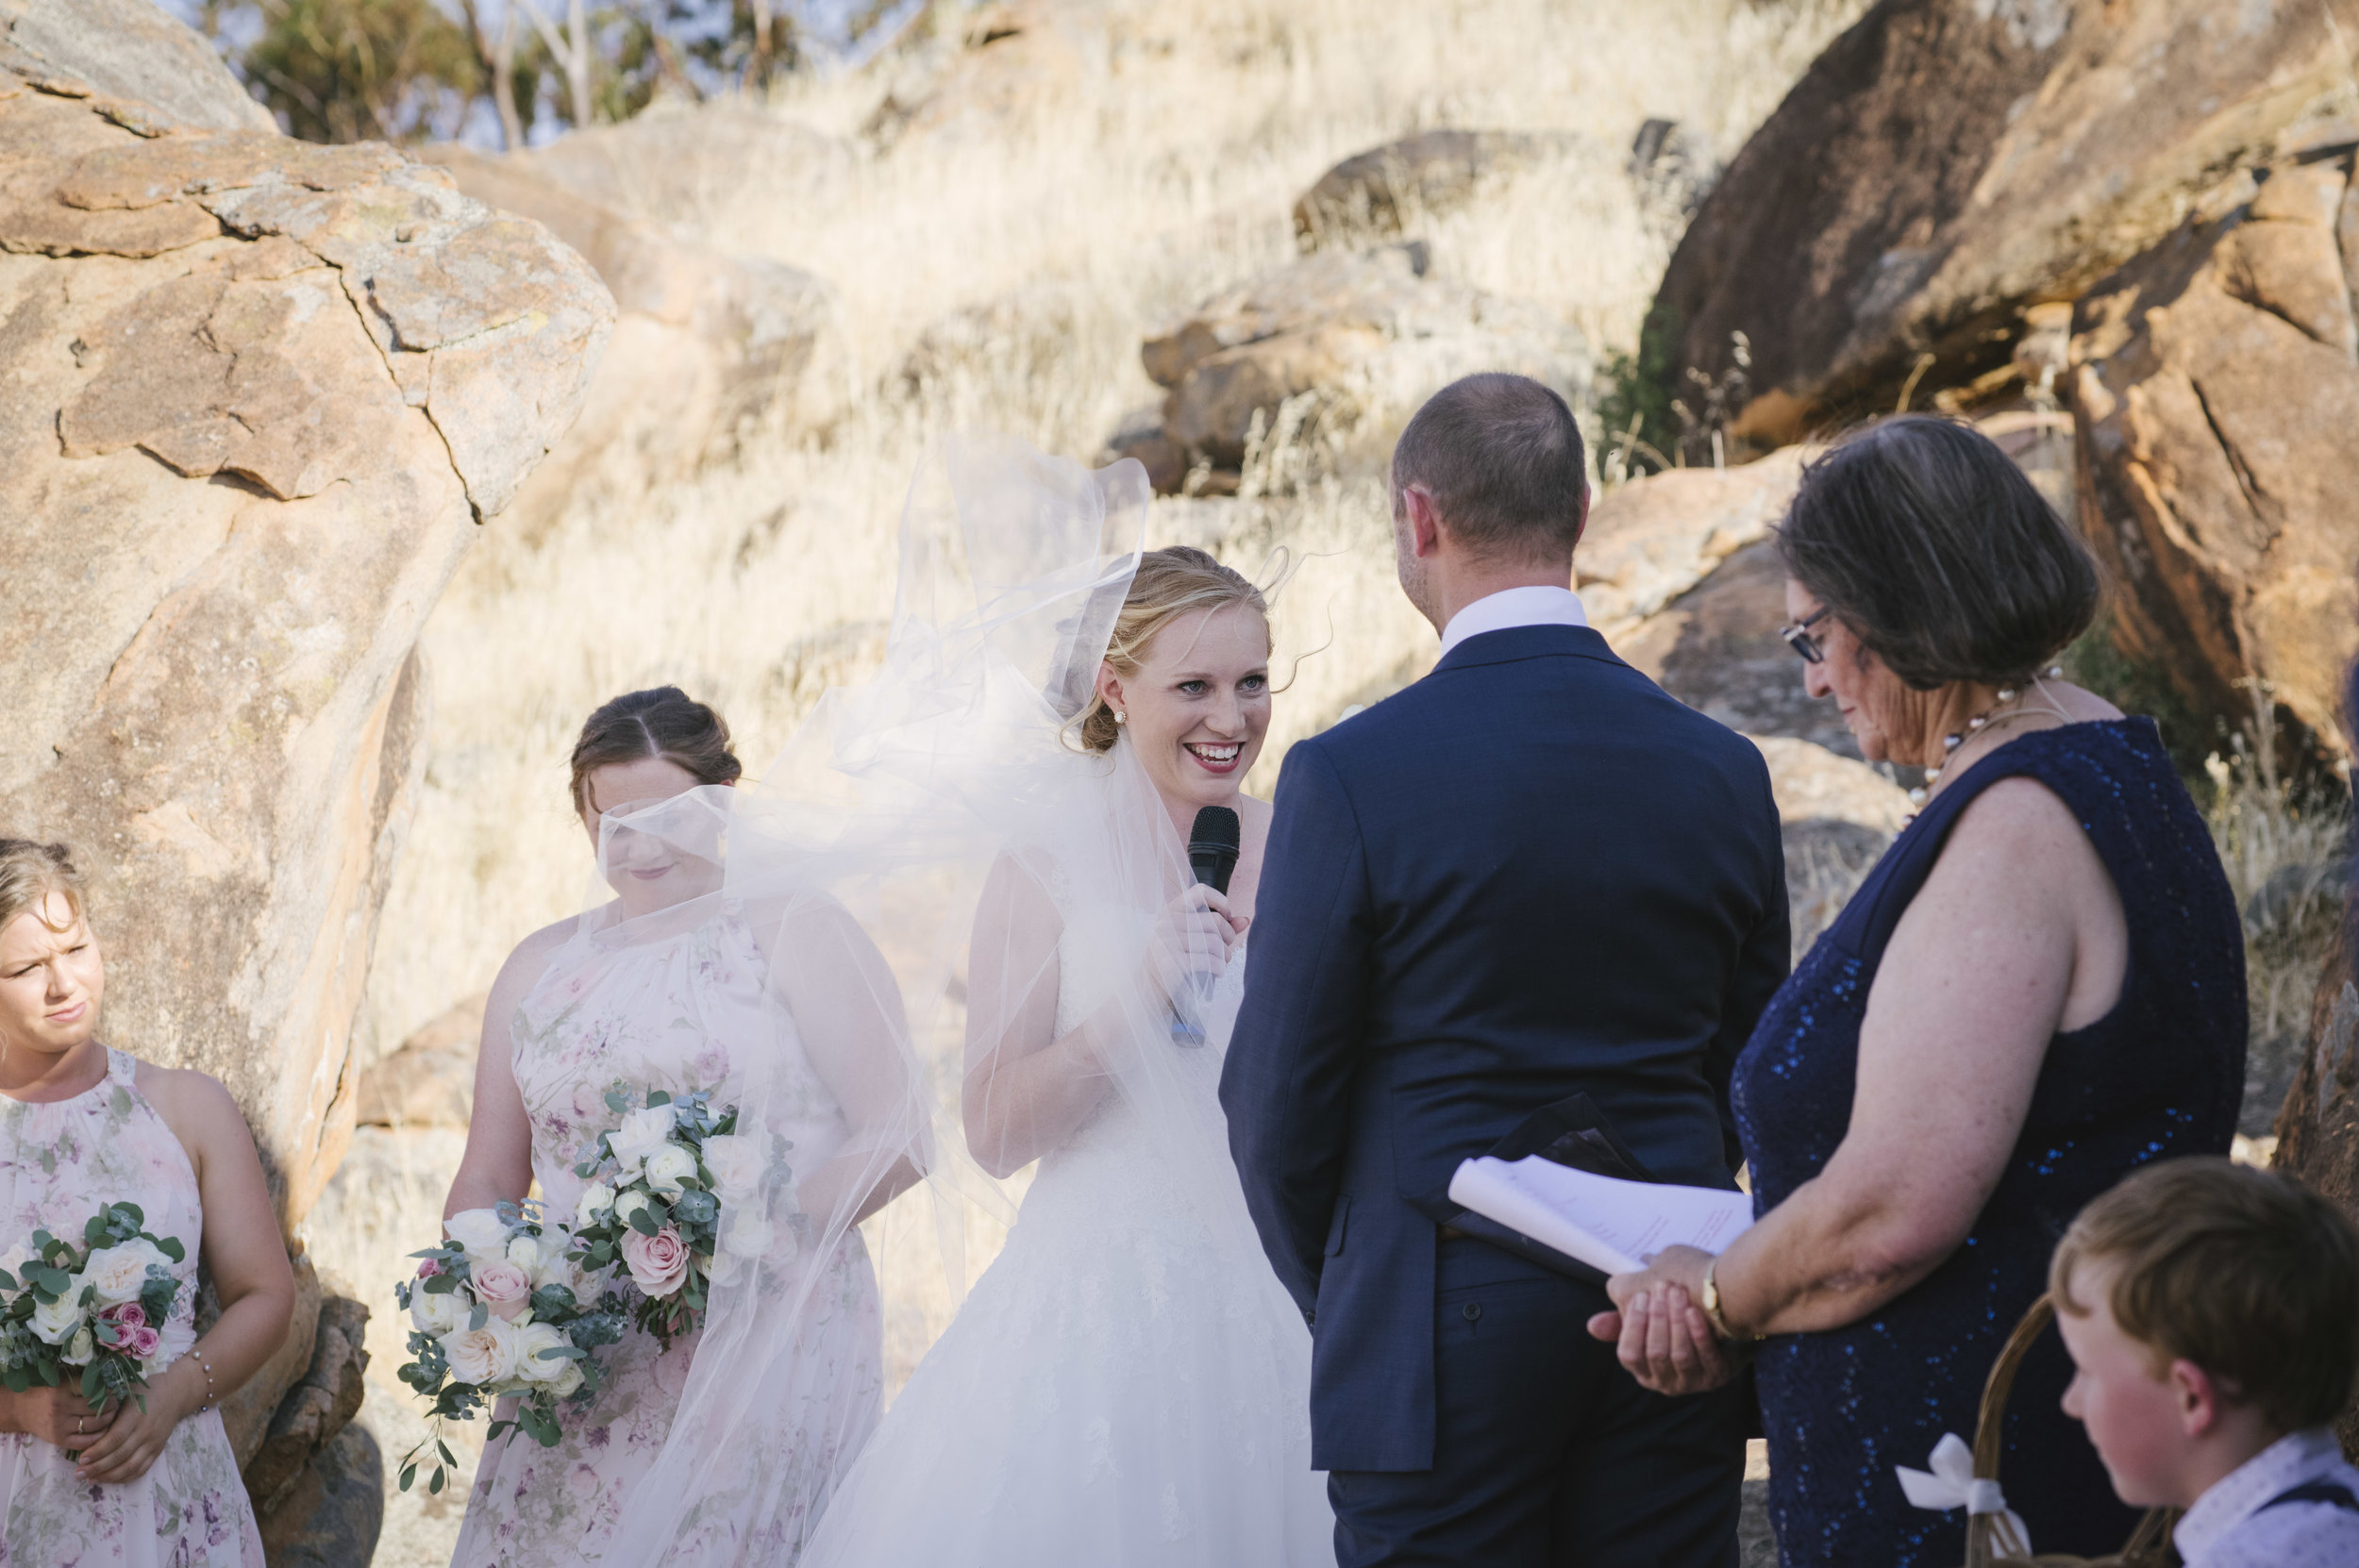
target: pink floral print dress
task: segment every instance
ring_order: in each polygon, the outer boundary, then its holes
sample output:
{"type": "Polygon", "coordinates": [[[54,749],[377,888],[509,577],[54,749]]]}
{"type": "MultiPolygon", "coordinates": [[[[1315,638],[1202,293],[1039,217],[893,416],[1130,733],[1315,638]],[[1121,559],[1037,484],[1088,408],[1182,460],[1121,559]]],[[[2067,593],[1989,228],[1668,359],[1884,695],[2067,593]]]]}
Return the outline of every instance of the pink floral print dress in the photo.
{"type": "MultiPolygon", "coordinates": [[[[263,1568],[264,1555],[250,1503],[218,1410],[183,1419],[146,1475],[131,1482],[100,1486],[78,1481],[64,1451],[28,1434],[0,1434],[0,1568],[263,1568]]],[[[182,1144],[136,1086],[136,1059],[109,1048],[107,1076],[92,1089],[62,1102],[29,1104],[0,1096],[0,1254],[13,1260],[37,1227],[76,1239],[84,1223],[108,1204],[128,1200],[142,1209],[150,1234],[179,1239],[185,1247],[184,1283],[162,1334],[167,1352],[176,1359],[192,1346],[195,1279],[203,1223],[195,1174],[182,1144]]]]}
{"type": "MultiPolygon", "coordinates": [[[[560,949],[519,1009],[512,1029],[512,1065],[532,1129],[532,1167],[549,1216],[569,1223],[584,1183],[572,1171],[577,1149],[621,1122],[604,1100],[612,1086],[711,1092],[715,1107],[730,1104],[741,1053],[778,1039],[765,996],[767,964],[738,907],[718,898],[711,919],[670,937],[609,947],[578,937],[560,949]]],[[[756,1452],[735,1456],[744,1476],[703,1475],[706,1493],[689,1504],[676,1555],[685,1560],[758,1562],[764,1568],[790,1568],[843,1463],[873,1429],[881,1404],[881,1317],[874,1271],[857,1230],[836,1247],[795,1336],[793,1385],[756,1452]],[[789,1539],[738,1526],[737,1492],[805,1493],[782,1511],[789,1539]]],[[[570,1568],[611,1561],[606,1549],[630,1508],[633,1487],[663,1452],[701,1335],[677,1340],[670,1353],[635,1327],[606,1352],[608,1381],[587,1417],[565,1412],[561,1443],[547,1449],[517,1431],[486,1447],[452,1568],[570,1568]]],[[[781,1130],[804,1164],[842,1143],[847,1129],[838,1104],[796,1047],[787,1067],[795,1102],[781,1130]]]]}

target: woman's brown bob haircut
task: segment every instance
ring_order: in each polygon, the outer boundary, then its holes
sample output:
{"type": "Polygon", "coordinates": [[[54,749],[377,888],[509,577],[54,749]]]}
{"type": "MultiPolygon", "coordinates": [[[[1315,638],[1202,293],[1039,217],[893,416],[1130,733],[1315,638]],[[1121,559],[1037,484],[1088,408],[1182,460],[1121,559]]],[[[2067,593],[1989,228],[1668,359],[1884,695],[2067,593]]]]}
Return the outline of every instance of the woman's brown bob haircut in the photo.
{"type": "Polygon", "coordinates": [[[1886,418],[1849,434],[1807,467],[1776,540],[1785,569],[1908,685],[1922,692],[1962,680],[2004,686],[2029,678],[2090,626],[2100,603],[2100,583],[2095,561],[2083,543],[1993,441],[1966,425],[1929,414],[1886,418]]]}
{"type": "Polygon", "coordinates": [[[2191,1361],[2224,1385],[2226,1395],[2258,1408],[2283,1434],[2326,1425],[2340,1413],[2359,1378],[2359,1233],[2334,1205],[2288,1177],[2212,1157],[2166,1161],[2136,1173],[2086,1207],[2073,1222],[2051,1259],[2049,1287],[2060,1310],[2084,1317],[2091,1305],[2074,1294],[2075,1278],[2088,1265],[2118,1265],[2106,1303],[2122,1332],[2152,1350],[2157,1376],[2178,1359],[2191,1361]]]}
{"type": "Polygon", "coordinates": [[[672,761],[704,785],[732,784],[744,769],[731,750],[729,727],[714,709],[691,698],[677,687],[668,686],[627,693],[601,706],[587,719],[571,757],[572,797],[577,812],[590,811],[590,774],[601,766],[654,759],[672,761]]]}

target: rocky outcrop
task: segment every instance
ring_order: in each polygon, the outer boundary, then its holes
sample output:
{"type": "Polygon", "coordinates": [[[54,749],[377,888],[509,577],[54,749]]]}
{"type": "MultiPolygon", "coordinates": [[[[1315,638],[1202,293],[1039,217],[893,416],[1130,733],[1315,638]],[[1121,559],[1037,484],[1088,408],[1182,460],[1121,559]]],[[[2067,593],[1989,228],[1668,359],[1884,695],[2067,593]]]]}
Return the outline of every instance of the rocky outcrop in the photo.
{"type": "Polygon", "coordinates": [[[1423,132],[1356,155],[1332,167],[1296,202],[1292,215],[1298,244],[1306,251],[1319,249],[1339,238],[1347,244],[1364,243],[1366,236],[1399,235],[1409,216],[1450,212],[1474,203],[1487,185],[1574,146],[1575,139],[1564,134],[1441,129],[1423,132]]]}
{"type": "MultiPolygon", "coordinates": [[[[634,123],[602,129],[595,148],[560,158],[544,154],[487,157],[447,142],[421,150],[474,199],[544,225],[588,260],[611,292],[620,315],[603,379],[594,386],[568,444],[545,467],[536,492],[551,496],[582,481],[584,470],[624,459],[653,483],[729,455],[774,418],[798,426],[823,418],[842,390],[842,358],[833,294],[812,275],[766,259],[731,257],[571,188],[576,178],[590,192],[605,192],[632,184],[650,136],[634,123]]],[[[738,133],[759,147],[761,135],[747,122],[783,128],[782,123],[742,111],[722,116],[702,136],[708,143],[738,133]]],[[[704,124],[704,116],[675,115],[654,120],[652,129],[704,124]]],[[[657,143],[688,140],[684,127],[657,143]]]]}
{"type": "Polygon", "coordinates": [[[2240,726],[2252,719],[2256,680],[2294,723],[2281,727],[2298,742],[2343,755],[2338,716],[2342,676],[2359,644],[2359,522],[2350,499],[2359,489],[2359,373],[2351,302],[2359,213],[2347,151],[2324,159],[2279,166],[2244,203],[2212,223],[2192,223],[2088,292],[2074,315],[2069,395],[2080,427],[2083,526],[2116,580],[2115,638],[2124,653],[2166,673],[2193,714],[2240,726]]]}
{"type": "Polygon", "coordinates": [[[268,1568],[354,1568],[370,1562],[378,1546],[386,1507],[382,1454],[376,1440],[362,1426],[347,1425],[299,1476],[287,1501],[259,1524],[268,1568]]]}
{"type": "Polygon", "coordinates": [[[363,1304],[330,1295],[321,1304],[312,1356],[304,1376],[279,1403],[257,1450],[244,1463],[242,1472],[259,1516],[284,1513],[303,1490],[305,1473],[351,1421],[365,1396],[364,1375],[369,1360],[364,1335],[371,1312],[363,1304]]]}
{"type": "Polygon", "coordinates": [[[2024,306],[2067,299],[2167,235],[2241,163],[2284,152],[2348,85],[2347,46],[2324,8],[2195,0],[2168,5],[2069,5],[2061,0],[1884,0],[1830,47],[1728,168],[1681,242],[1656,299],[1656,330],[1676,334],[1676,394],[1695,392],[1687,372],[1715,386],[1732,364],[1732,333],[1749,342],[1751,400],[1737,418],[1735,433],[1776,444],[1831,417],[1890,409],[1914,376],[1919,397],[2005,367],[2024,306]]]}
{"type": "Polygon", "coordinates": [[[1514,370],[1549,383],[1579,405],[1586,401],[1590,357],[1580,332],[1542,308],[1426,276],[1426,250],[1413,243],[1360,252],[1324,252],[1261,275],[1214,298],[1147,339],[1141,355],[1149,377],[1169,390],[1163,408],[1161,432],[1192,463],[1232,472],[1244,461],[1257,418],[1266,426],[1287,399],[1315,391],[1406,410],[1455,377],[1480,370],[1514,370]]]}
{"type": "Polygon", "coordinates": [[[83,98],[108,117],[134,128],[173,126],[216,130],[276,131],[271,115],[247,95],[211,47],[193,32],[173,21],[149,0],[0,0],[0,68],[52,92],[83,98]]]}
{"type": "Polygon", "coordinates": [[[360,1126],[465,1128],[469,1122],[478,1039],[489,995],[480,993],[458,1003],[401,1043],[399,1047],[360,1074],[357,1119],[360,1126]]]}
{"type": "Polygon", "coordinates": [[[498,511],[576,413],[612,315],[608,293],[586,264],[536,224],[501,216],[458,192],[445,175],[381,146],[310,147],[253,127],[253,109],[201,42],[150,10],[0,0],[9,29],[0,72],[0,502],[14,564],[0,581],[13,720],[0,744],[0,825],[76,845],[91,875],[93,915],[110,951],[109,1036],[145,1058],[206,1070],[227,1083],[251,1122],[290,1230],[333,1169],[353,1124],[348,1043],[380,903],[423,756],[427,686],[413,651],[420,627],[482,517],[498,511]],[[135,112],[112,94],[163,83],[135,112]]]}

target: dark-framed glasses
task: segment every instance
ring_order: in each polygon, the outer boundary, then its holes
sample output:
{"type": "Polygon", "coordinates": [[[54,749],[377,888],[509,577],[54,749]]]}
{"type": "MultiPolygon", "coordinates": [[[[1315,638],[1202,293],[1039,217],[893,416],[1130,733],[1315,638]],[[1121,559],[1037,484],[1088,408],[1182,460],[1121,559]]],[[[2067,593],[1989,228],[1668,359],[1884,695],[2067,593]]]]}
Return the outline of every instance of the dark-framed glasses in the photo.
{"type": "Polygon", "coordinates": [[[1816,664],[1824,661],[1824,649],[1819,641],[1809,629],[1827,617],[1830,611],[1823,607],[1803,620],[1781,627],[1778,634],[1806,663],[1816,664]]]}

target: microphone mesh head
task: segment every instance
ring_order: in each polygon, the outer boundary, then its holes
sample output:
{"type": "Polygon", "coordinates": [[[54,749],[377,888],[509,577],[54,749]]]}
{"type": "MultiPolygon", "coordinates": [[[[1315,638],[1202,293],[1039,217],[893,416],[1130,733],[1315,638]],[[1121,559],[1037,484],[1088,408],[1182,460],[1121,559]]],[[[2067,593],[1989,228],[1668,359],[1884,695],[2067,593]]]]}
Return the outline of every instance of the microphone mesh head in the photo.
{"type": "Polygon", "coordinates": [[[1234,851],[1241,847],[1241,819],[1235,809],[1220,807],[1201,808],[1194,820],[1190,836],[1191,852],[1198,849],[1223,849],[1234,851]]]}

